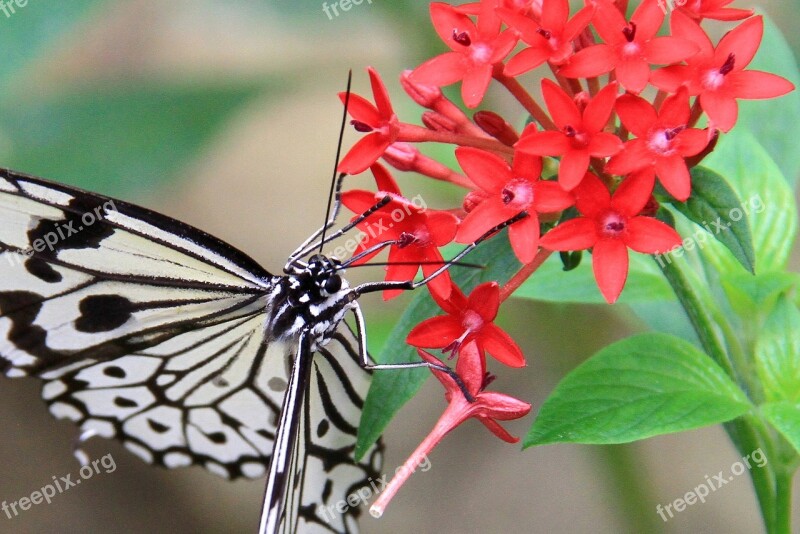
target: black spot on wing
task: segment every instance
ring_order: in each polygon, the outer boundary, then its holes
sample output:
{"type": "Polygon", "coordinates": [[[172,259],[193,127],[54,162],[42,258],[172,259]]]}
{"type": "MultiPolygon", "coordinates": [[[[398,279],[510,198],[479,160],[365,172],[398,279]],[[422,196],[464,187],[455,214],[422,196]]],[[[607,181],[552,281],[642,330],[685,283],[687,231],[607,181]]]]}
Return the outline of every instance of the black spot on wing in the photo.
{"type": "Polygon", "coordinates": [[[103,369],[103,373],[107,376],[114,378],[123,379],[127,376],[125,370],[118,366],[112,366],[108,366],[103,369]]]}
{"type": "Polygon", "coordinates": [[[35,227],[28,231],[29,242],[37,254],[46,258],[56,258],[58,251],[70,249],[98,249],[102,241],[114,234],[114,228],[104,223],[99,219],[105,217],[108,208],[113,208],[113,201],[103,203],[103,199],[80,194],[70,201],[68,208],[63,211],[63,218],[57,220],[47,219],[41,219],[35,227]]]}
{"type": "Polygon", "coordinates": [[[38,257],[30,257],[25,262],[25,268],[30,274],[45,282],[52,283],[62,282],[63,276],[52,267],[49,263],[38,257]]]}
{"type": "Polygon", "coordinates": [[[123,408],[133,408],[138,407],[138,403],[133,400],[117,396],[113,401],[116,406],[123,408]]]}
{"type": "Polygon", "coordinates": [[[93,295],[82,300],[79,305],[80,316],[75,322],[75,326],[78,331],[89,333],[107,332],[117,329],[131,319],[134,307],[130,300],[119,295],[93,295]]]}
{"type": "Polygon", "coordinates": [[[324,437],[327,433],[329,429],[330,425],[328,421],[326,419],[322,419],[324,420],[321,420],[317,427],[317,436],[320,437],[324,437]]]}
{"type": "Polygon", "coordinates": [[[216,432],[206,435],[213,443],[220,444],[224,444],[228,441],[226,435],[222,432],[216,432]]]}
{"type": "Polygon", "coordinates": [[[147,419],[148,424],[153,431],[160,434],[166,433],[170,428],[170,427],[152,419],[147,419]]]}

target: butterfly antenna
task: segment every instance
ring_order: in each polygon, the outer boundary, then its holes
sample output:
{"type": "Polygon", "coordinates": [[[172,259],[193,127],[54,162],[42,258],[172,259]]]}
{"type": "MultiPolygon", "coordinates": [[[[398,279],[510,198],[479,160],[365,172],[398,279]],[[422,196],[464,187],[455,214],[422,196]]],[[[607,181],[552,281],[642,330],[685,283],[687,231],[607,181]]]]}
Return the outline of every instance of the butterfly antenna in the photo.
{"type": "Polygon", "coordinates": [[[335,187],[337,180],[337,171],[340,160],[344,131],[346,126],[349,103],[351,93],[352,75],[352,68],[348,73],[348,75],[343,113],[340,129],[332,178],[328,196],[328,200],[324,222],[322,235],[320,241],[319,253],[321,253],[325,242],[325,236],[332,207],[335,187]]]}

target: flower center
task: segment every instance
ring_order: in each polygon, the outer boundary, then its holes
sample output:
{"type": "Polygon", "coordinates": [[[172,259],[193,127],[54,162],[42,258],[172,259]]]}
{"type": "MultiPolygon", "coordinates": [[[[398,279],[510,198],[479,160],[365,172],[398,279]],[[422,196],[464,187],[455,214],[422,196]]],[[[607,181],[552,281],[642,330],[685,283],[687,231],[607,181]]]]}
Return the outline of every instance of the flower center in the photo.
{"type": "Polygon", "coordinates": [[[565,134],[570,140],[573,147],[579,149],[586,148],[589,143],[589,137],[585,132],[576,130],[573,126],[567,125],[564,129],[565,134]]]}
{"type": "Polygon", "coordinates": [[[601,230],[604,235],[608,237],[617,238],[624,232],[626,227],[625,222],[625,218],[621,215],[614,212],[610,212],[605,217],[602,222],[601,230]]]}
{"type": "Polygon", "coordinates": [[[731,72],[735,65],[735,56],[732,52],[728,56],[724,64],[719,69],[709,69],[703,77],[703,84],[704,88],[713,90],[718,89],[724,84],[725,76],[731,72]]]}
{"type": "Polygon", "coordinates": [[[471,53],[470,55],[473,61],[478,64],[484,64],[489,62],[491,58],[492,52],[492,48],[486,44],[476,43],[471,48],[471,53]]]}
{"type": "Polygon", "coordinates": [[[735,63],[735,54],[730,53],[722,67],[719,70],[720,74],[724,76],[731,72],[733,70],[735,63]]]}
{"type": "Polygon", "coordinates": [[[549,31],[541,27],[536,30],[538,34],[542,36],[544,39],[549,40],[552,38],[552,33],[549,31]]]}
{"type": "Polygon", "coordinates": [[[473,310],[466,310],[462,315],[462,326],[465,328],[467,332],[475,332],[481,329],[484,325],[484,321],[482,317],[478,313],[473,310]]]}
{"type": "Polygon", "coordinates": [[[513,209],[519,211],[527,209],[534,202],[534,191],[531,182],[523,178],[516,178],[508,183],[501,192],[501,198],[503,203],[513,209]]]}
{"type": "Polygon", "coordinates": [[[453,40],[457,43],[461,45],[466,47],[470,46],[472,42],[470,37],[467,31],[463,31],[459,32],[457,29],[453,29],[453,40]]]}
{"type": "Polygon", "coordinates": [[[651,151],[663,155],[669,155],[674,152],[673,141],[678,134],[686,128],[682,125],[669,129],[657,129],[649,138],[648,146],[651,151]]]}

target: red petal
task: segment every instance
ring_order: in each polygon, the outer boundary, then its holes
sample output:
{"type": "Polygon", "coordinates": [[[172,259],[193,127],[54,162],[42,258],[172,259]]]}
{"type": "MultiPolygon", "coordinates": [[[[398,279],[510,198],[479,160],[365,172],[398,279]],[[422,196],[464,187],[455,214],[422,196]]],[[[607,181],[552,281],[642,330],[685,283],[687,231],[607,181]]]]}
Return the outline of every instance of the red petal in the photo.
{"type": "Polygon", "coordinates": [[[794,90],[794,85],[787,80],[774,74],[752,70],[746,71],[730,73],[728,82],[733,84],[734,88],[733,90],[737,98],[750,99],[762,99],[778,97],[794,90]]]}
{"type": "Polygon", "coordinates": [[[674,37],[658,37],[645,44],[644,49],[644,56],[649,63],[654,64],[662,64],[666,65],[683,61],[699,52],[700,46],[692,41],[685,39],[674,37]]]}
{"type": "Polygon", "coordinates": [[[651,72],[650,83],[659,89],[666,92],[675,93],[680,87],[690,83],[690,79],[694,75],[694,71],[690,68],[684,65],[677,65],[655,70],[651,72]]]}
{"type": "MultiPolygon", "coordinates": [[[[463,395],[459,387],[454,380],[449,374],[434,368],[430,368],[432,373],[439,381],[445,387],[446,395],[463,395]]],[[[446,365],[442,361],[425,351],[420,349],[416,349],[418,354],[422,360],[435,365],[442,366],[446,365]]]]}
{"type": "Polygon", "coordinates": [[[490,431],[496,436],[507,443],[516,443],[520,441],[519,438],[512,435],[502,427],[499,423],[488,417],[477,414],[476,418],[490,431]]]}
{"type": "Polygon", "coordinates": [[[442,310],[451,315],[459,315],[463,310],[467,309],[467,298],[456,284],[452,284],[452,287],[450,293],[447,298],[443,298],[439,295],[434,293],[432,296],[434,300],[442,310]]]}
{"type": "Polygon", "coordinates": [[[568,137],[561,131],[547,131],[535,132],[525,136],[515,145],[515,148],[526,153],[541,156],[545,155],[552,156],[563,154],[571,148],[571,144],[568,137]]]}
{"type": "Polygon", "coordinates": [[[439,349],[447,346],[462,335],[464,330],[459,321],[453,317],[449,316],[439,316],[427,319],[415,326],[408,335],[406,339],[406,343],[415,347],[439,349]]]}
{"type": "Polygon", "coordinates": [[[697,62],[702,62],[711,59],[714,53],[714,49],[713,44],[704,30],[700,27],[698,23],[681,11],[674,11],[671,16],[670,23],[671,31],[674,36],[690,40],[699,46],[698,54],[689,59],[692,63],[697,62]]]}
{"type": "Polygon", "coordinates": [[[377,201],[375,192],[363,190],[351,190],[343,193],[341,197],[342,204],[350,210],[359,215],[363,213],[370,208],[374,206],[377,201]]]}
{"type": "Polygon", "coordinates": [[[455,150],[456,158],[467,176],[476,186],[489,193],[500,193],[504,187],[513,177],[507,162],[499,156],[480,149],[469,147],[460,147],[455,150]]]}
{"type": "Polygon", "coordinates": [[[430,13],[432,22],[437,33],[440,37],[452,50],[459,51],[463,51],[466,47],[456,42],[453,38],[454,31],[457,33],[468,32],[471,39],[475,40],[478,36],[477,29],[469,17],[457,11],[449,4],[439,2],[435,2],[430,4],[430,13]]]}
{"type": "Polygon", "coordinates": [[[571,57],[567,63],[559,69],[558,73],[569,78],[585,78],[598,76],[609,72],[615,68],[617,61],[617,57],[612,47],[606,44],[599,44],[584,48],[571,57]]]}
{"type": "Polygon", "coordinates": [[[552,32],[559,32],[565,27],[569,14],[570,8],[568,0],[544,0],[542,3],[541,27],[552,32]]]}
{"type": "Polygon", "coordinates": [[[699,154],[707,145],[709,141],[708,131],[691,128],[680,132],[673,141],[672,145],[676,152],[683,157],[689,157],[699,154]]]}
{"type": "MultiPolygon", "coordinates": [[[[432,295],[436,295],[441,299],[448,299],[451,295],[453,285],[448,271],[445,270],[428,282],[427,286],[432,295]]],[[[427,255],[423,261],[426,261],[421,266],[424,277],[432,276],[442,265],[444,262],[442,257],[438,250],[428,246],[427,255]]]]}
{"type": "Polygon", "coordinates": [[[486,64],[487,65],[477,66],[465,72],[462,84],[461,93],[462,99],[465,105],[469,108],[473,108],[478,106],[482,100],[487,90],[492,78],[492,65],[486,64]]]}
{"type": "Polygon", "coordinates": [[[655,174],[652,168],[644,171],[633,174],[624,179],[615,192],[611,200],[611,205],[612,209],[625,216],[630,217],[637,215],[642,211],[649,200],[653,191],[655,183],[655,174]]]}
{"type": "Polygon", "coordinates": [[[588,151],[592,157],[599,157],[603,158],[612,156],[618,153],[623,149],[624,145],[620,138],[613,134],[605,132],[600,132],[593,136],[589,144],[588,151]]]}
{"type": "Polygon", "coordinates": [[[483,352],[474,341],[470,341],[463,344],[458,352],[458,359],[455,370],[468,390],[474,395],[479,395],[485,378],[486,370],[485,356],[483,352]]]}
{"type": "Polygon", "coordinates": [[[513,224],[509,229],[509,239],[513,250],[516,256],[521,263],[526,264],[532,262],[538,251],[540,230],[539,220],[536,213],[532,212],[525,218],[513,224]]]}
{"type": "Polygon", "coordinates": [[[495,64],[501,62],[516,46],[519,40],[516,33],[512,30],[506,30],[491,42],[492,52],[488,63],[495,64]]]}
{"type": "Polygon", "coordinates": [[[578,127],[582,122],[582,116],[577,106],[571,97],[558,85],[552,81],[544,78],[541,85],[543,95],[548,109],[556,125],[559,129],[563,129],[567,126],[578,127]]]}
{"type": "Polygon", "coordinates": [[[343,158],[338,167],[338,171],[351,175],[358,174],[366,170],[382,156],[386,149],[392,142],[382,134],[376,132],[367,135],[359,140],[350,150],[347,155],[343,158]]]}
{"type": "Polygon", "coordinates": [[[721,9],[705,10],[702,14],[703,17],[709,19],[723,21],[735,21],[747,18],[753,15],[753,10],[733,8],[723,8],[721,9]]]}
{"type": "Polygon", "coordinates": [[[616,175],[625,175],[642,169],[651,166],[655,163],[655,158],[653,154],[647,146],[646,142],[642,139],[635,139],[626,143],[622,151],[611,158],[604,168],[605,172],[616,175]]]}
{"type": "Polygon", "coordinates": [[[596,8],[592,22],[598,33],[603,41],[612,45],[619,44],[626,40],[621,30],[628,24],[623,15],[613,2],[604,0],[596,3],[596,8]]]}
{"type": "Polygon", "coordinates": [[[373,95],[379,112],[384,120],[390,119],[394,114],[388,92],[383,82],[375,69],[369,67],[368,69],[373,95]]]}
{"type": "Polygon", "coordinates": [[[679,126],[684,126],[688,123],[690,116],[690,109],[688,93],[685,87],[680,87],[676,94],[665,99],[659,110],[659,117],[661,124],[672,127],[679,126]]]}
{"type": "Polygon", "coordinates": [[[648,63],[640,57],[622,58],[617,64],[615,72],[618,80],[623,87],[628,91],[637,94],[641,92],[647,85],[650,77],[650,67],[648,63]]]}
{"type": "Polygon", "coordinates": [[[558,182],[561,187],[568,191],[572,190],[580,183],[587,171],[590,163],[590,158],[588,150],[584,149],[573,149],[566,152],[561,161],[558,172],[558,182]]]}
{"type": "Polygon", "coordinates": [[[691,184],[690,175],[684,159],[677,155],[669,157],[659,158],[656,163],[656,173],[661,183],[668,192],[679,201],[686,201],[691,193],[691,184]]]}
{"type": "Polygon", "coordinates": [[[525,361],[523,353],[519,347],[508,334],[492,323],[484,325],[479,336],[480,343],[486,351],[496,359],[502,363],[511,367],[521,367],[525,366],[525,361]]]}
{"type": "Polygon", "coordinates": [[[620,295],[626,281],[628,270],[628,249],[620,239],[601,239],[595,244],[592,254],[593,270],[599,289],[608,303],[614,303],[620,295]]]}
{"type": "Polygon", "coordinates": [[[410,78],[413,82],[440,86],[448,85],[457,82],[463,78],[467,68],[464,55],[457,52],[450,52],[432,58],[428,60],[414,70],[410,76],[410,78]]]}
{"type": "Polygon", "coordinates": [[[540,240],[539,245],[549,250],[562,251],[570,251],[587,249],[591,247],[596,243],[598,238],[596,223],[590,219],[582,217],[565,221],[546,233],[540,240]]]}
{"type": "Polygon", "coordinates": [[[515,29],[519,33],[521,38],[526,44],[536,46],[542,43],[543,38],[538,32],[539,24],[530,18],[510,9],[504,8],[497,8],[496,12],[508,26],[515,29]]]}
{"type": "Polygon", "coordinates": [[[718,92],[705,92],[700,95],[701,106],[712,122],[713,120],[713,126],[724,132],[728,132],[736,123],[738,116],[738,105],[735,99],[718,92]]]}
{"type": "Polygon", "coordinates": [[[494,419],[503,420],[511,420],[519,418],[530,412],[530,404],[517,399],[508,395],[490,391],[479,393],[476,404],[480,405],[480,414],[494,419]]]}
{"type": "Polygon", "coordinates": [[[734,71],[743,70],[752,60],[760,45],[763,33],[763,16],[757,16],[747,20],[732,30],[725,34],[717,45],[714,56],[715,62],[724,63],[732,53],[735,57],[734,71]]]}
{"type": "Polygon", "coordinates": [[[575,14],[567,23],[563,31],[562,39],[568,42],[574,39],[589,25],[594,15],[594,6],[586,6],[575,14]]]}
{"type": "Polygon", "coordinates": [[[609,209],[610,205],[611,196],[607,186],[595,175],[591,173],[587,173],[584,177],[581,183],[573,192],[575,199],[577,208],[580,213],[591,218],[596,218],[602,215],[609,209]]]}
{"type": "Polygon", "coordinates": [[[427,217],[426,225],[430,232],[432,241],[435,246],[440,247],[450,243],[454,239],[458,224],[458,219],[454,214],[444,211],[436,211],[431,210],[424,212],[427,217]]]}
{"type": "Polygon", "coordinates": [[[667,252],[677,246],[680,246],[682,242],[680,235],[670,226],[654,218],[648,217],[635,217],[627,221],[627,225],[628,232],[625,238],[625,244],[632,249],[638,252],[650,254],[658,254],[667,252]]]}
{"type": "Polygon", "coordinates": [[[616,104],[616,109],[623,123],[628,130],[638,137],[646,137],[650,129],[658,120],[658,114],[651,104],[642,98],[629,94],[625,94],[617,99],[616,104]]]}
{"type": "Polygon", "coordinates": [[[617,82],[612,82],[605,87],[593,97],[583,112],[583,125],[585,130],[593,133],[601,131],[606,125],[614,109],[617,97],[618,87],[617,82]]]}
{"type": "Polygon", "coordinates": [[[643,0],[631,16],[631,21],[635,22],[636,26],[636,41],[642,43],[651,39],[656,35],[663,22],[665,12],[657,0],[643,0]]]}
{"type": "Polygon", "coordinates": [[[511,173],[516,177],[523,177],[528,179],[531,181],[535,181],[539,179],[541,175],[543,167],[543,163],[541,157],[520,151],[515,151],[513,162],[512,161],[511,173]]]}
{"type": "Polygon", "coordinates": [[[504,67],[504,75],[514,77],[522,74],[536,68],[544,63],[550,56],[550,51],[542,47],[531,47],[523,50],[510,59],[504,67]]]}
{"type": "Polygon", "coordinates": [[[375,178],[378,191],[400,195],[402,195],[398,185],[387,169],[379,163],[375,163],[370,168],[375,178]]]}
{"type": "Polygon", "coordinates": [[[477,286],[470,294],[467,304],[468,308],[478,313],[484,321],[491,323],[496,317],[500,304],[500,292],[497,282],[487,282],[477,286]]]}
{"type": "MultiPolygon", "coordinates": [[[[357,94],[351,93],[349,97],[348,106],[348,114],[355,119],[368,125],[374,128],[379,127],[383,121],[378,109],[369,101],[357,94]]],[[[344,105],[346,98],[346,93],[342,92],[338,96],[344,105]]]]}
{"type": "Polygon", "coordinates": [[[562,188],[558,183],[549,180],[547,181],[538,181],[534,182],[534,197],[533,206],[536,212],[543,213],[552,213],[564,210],[574,204],[574,197],[562,188]]]}
{"type": "Polygon", "coordinates": [[[505,222],[516,214],[510,211],[502,202],[499,198],[494,197],[484,201],[474,209],[464,218],[459,226],[456,236],[456,241],[460,243],[472,243],[494,227],[505,222]]]}

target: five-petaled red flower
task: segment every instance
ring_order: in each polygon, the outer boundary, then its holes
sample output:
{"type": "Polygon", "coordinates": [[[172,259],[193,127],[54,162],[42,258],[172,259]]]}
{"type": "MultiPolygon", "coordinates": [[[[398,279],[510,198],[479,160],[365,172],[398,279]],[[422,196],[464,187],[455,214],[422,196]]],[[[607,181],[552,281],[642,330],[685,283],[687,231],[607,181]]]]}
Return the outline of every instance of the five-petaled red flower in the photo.
{"type": "Polygon", "coordinates": [[[606,125],[613,111],[617,93],[617,85],[613,83],[609,84],[590,100],[582,112],[573,99],[551,80],[543,79],[542,90],[548,108],[559,131],[532,131],[521,139],[515,146],[519,151],[540,156],[562,156],[558,173],[559,184],[566,190],[570,190],[579,184],[588,169],[591,157],[605,158],[617,154],[623,147],[622,141],[614,134],[602,131],[606,125]]]}
{"type": "Polygon", "coordinates": [[[541,240],[542,247],[558,251],[572,251],[592,248],[592,261],[594,274],[599,288],[607,302],[614,303],[623,289],[628,273],[628,248],[647,254],[662,253],[680,245],[681,239],[678,233],[668,225],[654,218],[640,215],[650,199],[654,183],[653,171],[645,171],[630,176],[623,181],[612,196],[606,186],[594,175],[588,174],[574,192],[576,197],[576,207],[583,216],[565,221],[544,235],[541,240]]]}
{"type": "Polygon", "coordinates": [[[462,80],[461,92],[463,101],[467,107],[474,108],[480,103],[490,83],[495,65],[500,64],[516,45],[518,39],[514,31],[509,30],[501,31],[501,22],[495,11],[495,0],[483,0],[480,5],[480,11],[476,24],[465,14],[448,4],[436,2],[431,4],[430,11],[433,23],[438,34],[453,51],[432,58],[415,69],[410,77],[413,81],[440,86],[447,85],[462,80]]]}
{"type": "Polygon", "coordinates": [[[623,123],[637,138],[626,143],[623,151],[613,157],[605,167],[605,171],[612,174],[623,175],[643,169],[654,169],[664,188],[679,201],[687,200],[691,192],[691,179],[685,158],[699,154],[709,142],[708,131],[686,127],[690,117],[689,99],[685,88],[681,88],[678,93],[666,99],[658,112],[650,103],[640,97],[629,94],[624,95],[617,100],[617,111],[623,123]]]}
{"type": "MultiPolygon", "coordinates": [[[[517,151],[512,166],[498,156],[482,150],[468,147],[456,148],[456,157],[470,180],[478,186],[485,195],[472,195],[473,200],[485,197],[480,203],[469,211],[459,227],[455,240],[461,243],[472,243],[487,232],[524,211],[529,215],[509,227],[509,239],[516,256],[523,263],[530,263],[537,253],[540,233],[539,213],[556,213],[572,205],[574,199],[558,183],[539,179],[542,169],[542,158],[517,151]]],[[[525,131],[533,130],[536,126],[530,125],[525,131]]]]}
{"type": "Polygon", "coordinates": [[[460,348],[474,341],[483,354],[484,350],[501,362],[512,367],[521,367],[525,365],[524,357],[520,348],[508,334],[494,324],[500,304],[500,291],[497,282],[488,282],[477,286],[466,298],[457,286],[453,286],[449,299],[442,299],[433,293],[434,300],[448,314],[431,318],[425,320],[412,329],[407,338],[407,343],[416,347],[441,349],[451,352],[455,355],[459,353],[460,348]]]}
{"type": "Polygon", "coordinates": [[[623,15],[615,4],[608,0],[598,0],[593,23],[604,43],[590,46],[576,53],[565,66],[559,70],[559,74],[571,78],[594,77],[614,70],[618,81],[628,91],[638,94],[646,87],[650,76],[650,64],[672,64],[686,59],[698,51],[698,46],[688,39],[672,36],[657,37],[657,33],[664,19],[664,13],[657,0],[643,0],[633,14],[630,22],[626,22],[623,15]]]}
{"type": "MultiPolygon", "coordinates": [[[[381,243],[387,243],[390,247],[386,277],[387,281],[412,281],[420,268],[425,276],[432,274],[445,263],[438,248],[451,242],[455,236],[458,218],[449,212],[427,209],[403,197],[395,181],[382,165],[374,164],[371,169],[376,178],[379,191],[351,190],[342,194],[342,203],[355,214],[362,214],[375,205],[388,194],[392,200],[357,226],[364,233],[355,254],[357,254],[381,243]]],[[[431,280],[427,285],[431,292],[445,298],[450,297],[451,285],[449,274],[445,271],[431,280]]],[[[355,264],[364,263],[380,252],[381,248],[360,258],[355,264]]],[[[387,300],[401,294],[401,290],[386,290],[383,294],[387,300]]]]}
{"type": "MultiPolygon", "coordinates": [[[[400,130],[399,121],[392,107],[387,90],[380,77],[374,69],[370,67],[368,71],[370,78],[375,105],[359,95],[349,94],[348,112],[354,119],[350,122],[358,132],[370,132],[355,144],[339,164],[338,171],[350,174],[357,174],[363,172],[379,159],[390,145],[397,140],[400,130]]],[[[343,91],[339,96],[343,103],[348,97],[343,91]]]]}
{"type": "Polygon", "coordinates": [[[503,72],[509,76],[516,76],[533,69],[547,61],[556,65],[561,64],[574,53],[573,40],[590,24],[594,9],[591,5],[581,9],[573,18],[569,20],[569,0],[542,0],[541,16],[536,19],[522,15],[518,10],[499,9],[498,13],[505,23],[520,33],[520,38],[529,46],[509,60],[503,72]]]}
{"type": "Polygon", "coordinates": [[[774,74],[752,70],[744,70],[753,58],[760,44],[763,32],[763,20],[761,16],[751,18],[726,34],[715,49],[706,34],[698,24],[680,12],[672,14],[671,25],[673,34],[693,41],[699,45],[700,51],[694,56],[686,60],[686,65],[671,66],[655,71],[652,76],[652,83],[660,89],[674,93],[682,86],[687,87],[690,95],[699,95],[701,105],[714,126],[726,133],[735,125],[738,114],[737,99],[760,99],[777,97],[790,92],[794,87],[792,83],[774,74]]]}

